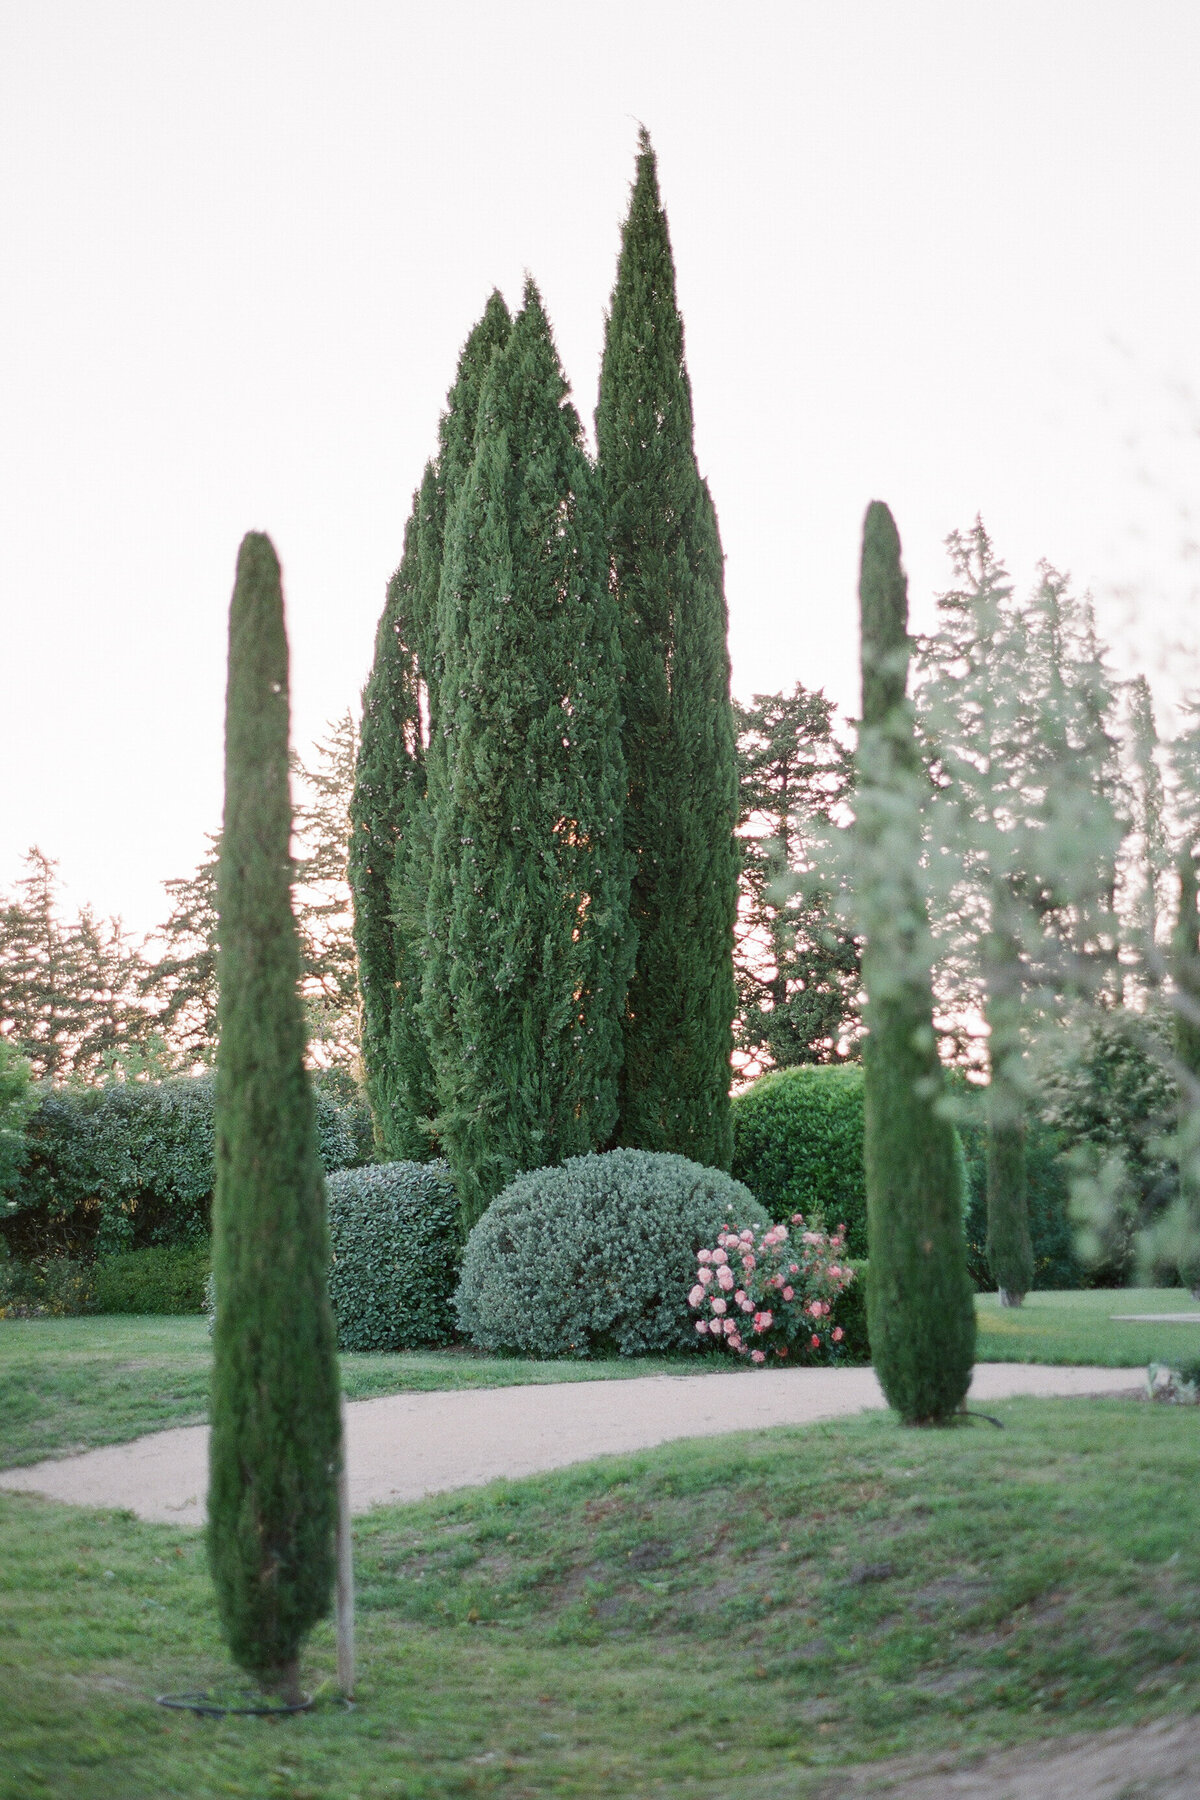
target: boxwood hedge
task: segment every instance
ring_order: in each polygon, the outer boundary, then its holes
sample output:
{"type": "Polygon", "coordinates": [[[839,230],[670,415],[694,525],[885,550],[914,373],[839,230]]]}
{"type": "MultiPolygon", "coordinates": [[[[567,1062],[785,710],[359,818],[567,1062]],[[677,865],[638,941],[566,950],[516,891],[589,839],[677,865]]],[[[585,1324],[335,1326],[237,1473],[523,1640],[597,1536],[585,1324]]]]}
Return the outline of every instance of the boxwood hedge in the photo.
{"type": "Polygon", "coordinates": [[[396,1351],[440,1344],[454,1336],[453,1294],[458,1276],[461,1244],[458,1200],[446,1165],[399,1162],[365,1167],[332,1175],[327,1183],[331,1251],[330,1290],[341,1350],[396,1351]]]}

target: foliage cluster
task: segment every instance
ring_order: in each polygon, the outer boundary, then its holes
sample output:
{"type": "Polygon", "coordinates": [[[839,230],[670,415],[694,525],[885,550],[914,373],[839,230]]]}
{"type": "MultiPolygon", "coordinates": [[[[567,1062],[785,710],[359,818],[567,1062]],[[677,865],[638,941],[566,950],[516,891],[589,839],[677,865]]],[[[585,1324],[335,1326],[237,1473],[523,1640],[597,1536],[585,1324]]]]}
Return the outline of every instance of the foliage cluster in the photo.
{"type": "Polygon", "coordinates": [[[796,1210],[826,1229],[845,1224],[848,1256],[863,1257],[867,1254],[866,1198],[863,1165],[863,1072],[860,1064],[841,1067],[796,1067],[769,1072],[733,1098],[734,1152],[732,1171],[774,1218],[787,1218],[796,1210]]]}
{"type": "Polygon", "coordinates": [[[522,1174],[492,1203],[467,1240],[456,1304],[461,1329],[481,1348],[545,1356],[637,1355],[648,1352],[696,1349],[697,1341],[687,1302],[698,1250],[730,1224],[764,1230],[771,1222],[747,1189],[728,1175],[671,1154],[623,1149],[569,1159],[564,1165],[522,1174]]]}
{"type": "Polygon", "coordinates": [[[400,1351],[444,1343],[455,1334],[452,1300],[460,1269],[459,1201],[445,1165],[397,1162],[344,1171],[329,1178],[327,1188],[331,1254],[329,1287],[342,1351],[400,1351]]]}
{"type": "Polygon", "coordinates": [[[167,1315],[193,1315],[202,1312],[205,1286],[212,1256],[207,1241],[184,1245],[152,1245],[118,1254],[97,1262],[93,1269],[87,1310],[101,1314],[167,1315]]]}
{"type": "MultiPolygon", "coordinates": [[[[24,1257],[59,1255],[101,1256],[151,1245],[183,1244],[208,1236],[214,1177],[214,1081],[208,1074],[157,1082],[111,1081],[101,1086],[72,1085],[40,1091],[39,1103],[26,1128],[27,1160],[0,1218],[0,1233],[13,1252],[24,1257]]],[[[329,1171],[354,1165],[365,1159],[362,1100],[323,1082],[316,1089],[317,1128],[322,1162],[329,1171]]]]}

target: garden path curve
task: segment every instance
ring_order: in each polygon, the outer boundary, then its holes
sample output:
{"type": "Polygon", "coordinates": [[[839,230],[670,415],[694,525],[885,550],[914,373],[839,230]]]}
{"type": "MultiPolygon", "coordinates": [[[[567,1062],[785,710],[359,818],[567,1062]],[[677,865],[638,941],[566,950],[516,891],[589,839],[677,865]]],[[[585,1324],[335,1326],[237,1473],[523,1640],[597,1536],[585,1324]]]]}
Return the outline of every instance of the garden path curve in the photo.
{"type": "MultiPolygon", "coordinates": [[[[354,1512],[507,1477],[517,1478],[611,1454],[650,1448],[673,1440],[833,1419],[885,1405],[873,1369],[738,1370],[707,1375],[665,1376],[399,1394],[346,1405],[350,1501],[354,1512]]],[[[87,1506],[129,1509],[144,1520],[194,1525],[204,1523],[208,1428],[197,1426],[168,1429],[119,1445],[0,1472],[0,1487],[87,1506]]],[[[1129,1393],[1145,1387],[1145,1371],[1021,1364],[978,1364],[970,1393],[975,1405],[1018,1395],[1065,1396],[1129,1393]]]]}

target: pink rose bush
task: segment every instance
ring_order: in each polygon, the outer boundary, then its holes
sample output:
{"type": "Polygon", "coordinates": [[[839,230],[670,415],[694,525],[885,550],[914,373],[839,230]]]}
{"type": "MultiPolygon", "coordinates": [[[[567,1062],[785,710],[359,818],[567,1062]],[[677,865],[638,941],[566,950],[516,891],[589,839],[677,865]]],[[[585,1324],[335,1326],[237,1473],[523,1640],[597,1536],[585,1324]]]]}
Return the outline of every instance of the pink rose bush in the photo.
{"type": "Polygon", "coordinates": [[[770,1360],[791,1358],[804,1363],[835,1363],[845,1332],[831,1321],[836,1300],[855,1278],[845,1259],[845,1226],[832,1233],[808,1229],[802,1214],[795,1214],[788,1225],[775,1224],[759,1237],[749,1228],[722,1231],[714,1248],[701,1248],[697,1254],[697,1276],[688,1296],[698,1338],[718,1343],[760,1365],[770,1360]]]}

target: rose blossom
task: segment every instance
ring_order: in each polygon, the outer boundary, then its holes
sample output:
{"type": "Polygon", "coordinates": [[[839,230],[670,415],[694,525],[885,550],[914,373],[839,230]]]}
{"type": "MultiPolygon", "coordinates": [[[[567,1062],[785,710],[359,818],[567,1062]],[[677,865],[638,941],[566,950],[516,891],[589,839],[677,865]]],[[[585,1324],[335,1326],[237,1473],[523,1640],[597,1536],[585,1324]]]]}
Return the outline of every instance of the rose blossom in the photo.
{"type": "Polygon", "coordinates": [[[717,1278],[720,1286],[726,1292],[732,1290],[735,1284],[733,1273],[726,1264],[719,1269],[717,1278]]]}
{"type": "Polygon", "coordinates": [[[726,1252],[722,1249],[718,1249],[712,1252],[712,1263],[716,1265],[722,1265],[728,1262],[726,1252]]]}
{"type": "Polygon", "coordinates": [[[711,1261],[712,1253],[710,1249],[704,1248],[697,1251],[697,1261],[701,1264],[707,1264],[711,1261]]]}
{"type": "Polygon", "coordinates": [[[716,1315],[721,1315],[726,1312],[727,1306],[725,1299],[719,1296],[714,1296],[711,1301],[712,1310],[716,1315]]]}
{"type": "Polygon", "coordinates": [[[742,1259],[742,1267],[747,1273],[753,1270],[756,1265],[756,1259],[753,1254],[746,1254],[742,1259]]]}
{"type": "Polygon", "coordinates": [[[765,1353],[760,1350],[754,1350],[750,1353],[752,1362],[760,1364],[765,1361],[765,1353]]]}
{"type": "Polygon", "coordinates": [[[698,1272],[698,1281],[706,1287],[711,1283],[714,1278],[712,1269],[709,1267],[704,1267],[698,1272]]]}
{"type": "Polygon", "coordinates": [[[813,1348],[820,1348],[820,1338],[814,1333],[811,1338],[811,1344],[813,1348]]]}
{"type": "Polygon", "coordinates": [[[782,1291],[784,1301],[791,1301],[794,1297],[794,1289],[790,1286],[785,1286],[782,1291]]]}
{"type": "Polygon", "coordinates": [[[799,1274],[799,1266],[796,1262],[789,1265],[789,1273],[794,1274],[799,1274]]]}
{"type": "Polygon", "coordinates": [[[705,1291],[703,1286],[698,1282],[691,1290],[689,1294],[689,1305],[694,1308],[703,1303],[705,1291]]]}
{"type": "Polygon", "coordinates": [[[695,1322],[695,1328],[698,1334],[706,1334],[710,1328],[707,1321],[702,1319],[695,1322]]]}
{"type": "Polygon", "coordinates": [[[835,1342],[840,1342],[844,1336],[843,1328],[839,1327],[833,1328],[832,1337],[835,1342]]]}

